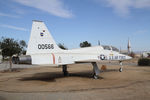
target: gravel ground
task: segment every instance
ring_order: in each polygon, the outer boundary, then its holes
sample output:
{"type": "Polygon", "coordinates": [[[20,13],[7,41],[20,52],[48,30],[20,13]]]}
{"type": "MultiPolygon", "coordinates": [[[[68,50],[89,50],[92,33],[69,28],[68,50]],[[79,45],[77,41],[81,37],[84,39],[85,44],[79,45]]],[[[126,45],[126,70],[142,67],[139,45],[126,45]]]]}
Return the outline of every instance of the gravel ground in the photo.
{"type": "MultiPolygon", "coordinates": [[[[96,80],[92,78],[92,68],[91,64],[83,64],[69,65],[68,69],[69,73],[69,77],[64,77],[62,73],[62,69],[57,67],[43,67],[27,65],[13,65],[13,67],[17,69],[13,72],[1,71],[0,74],[0,100],[77,100],[75,99],[82,100],[92,100],[90,99],[99,100],[150,100],[150,67],[140,67],[136,66],[136,63],[132,61],[133,62],[125,62],[123,72],[118,71],[119,67],[117,64],[117,62],[109,63],[108,62],[98,63],[99,67],[100,68],[103,64],[107,65],[107,70],[100,73],[100,79],[96,80]]],[[[0,65],[0,69],[8,69],[4,67],[5,63],[1,64],[0,65]]]]}

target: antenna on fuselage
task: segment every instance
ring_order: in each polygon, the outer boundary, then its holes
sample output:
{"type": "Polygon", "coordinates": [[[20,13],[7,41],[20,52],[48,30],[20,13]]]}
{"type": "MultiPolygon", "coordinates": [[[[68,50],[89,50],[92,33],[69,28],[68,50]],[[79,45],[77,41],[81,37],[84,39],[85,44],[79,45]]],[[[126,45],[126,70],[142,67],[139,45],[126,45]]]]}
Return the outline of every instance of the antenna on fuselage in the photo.
{"type": "Polygon", "coordinates": [[[99,47],[101,45],[99,39],[98,42],[99,47]]]}

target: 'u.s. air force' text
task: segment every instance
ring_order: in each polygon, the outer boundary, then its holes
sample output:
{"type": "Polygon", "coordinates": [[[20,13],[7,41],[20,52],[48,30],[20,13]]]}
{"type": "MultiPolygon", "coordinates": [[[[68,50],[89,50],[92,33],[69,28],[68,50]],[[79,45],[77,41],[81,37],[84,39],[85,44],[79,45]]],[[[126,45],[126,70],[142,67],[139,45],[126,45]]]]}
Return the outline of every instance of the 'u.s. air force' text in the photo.
{"type": "Polygon", "coordinates": [[[109,56],[102,55],[98,56],[98,59],[103,60],[125,60],[126,58],[126,56],[109,56]]]}
{"type": "Polygon", "coordinates": [[[109,56],[109,60],[125,60],[126,58],[126,56],[109,56]]]}

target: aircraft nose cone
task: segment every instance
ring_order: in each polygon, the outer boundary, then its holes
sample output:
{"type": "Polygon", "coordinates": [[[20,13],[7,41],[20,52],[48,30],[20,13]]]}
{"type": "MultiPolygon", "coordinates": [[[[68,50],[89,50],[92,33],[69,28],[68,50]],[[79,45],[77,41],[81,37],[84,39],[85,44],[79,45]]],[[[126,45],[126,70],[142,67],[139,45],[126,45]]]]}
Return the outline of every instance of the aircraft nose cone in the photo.
{"type": "Polygon", "coordinates": [[[128,56],[126,56],[126,59],[132,59],[132,57],[128,56]]]}

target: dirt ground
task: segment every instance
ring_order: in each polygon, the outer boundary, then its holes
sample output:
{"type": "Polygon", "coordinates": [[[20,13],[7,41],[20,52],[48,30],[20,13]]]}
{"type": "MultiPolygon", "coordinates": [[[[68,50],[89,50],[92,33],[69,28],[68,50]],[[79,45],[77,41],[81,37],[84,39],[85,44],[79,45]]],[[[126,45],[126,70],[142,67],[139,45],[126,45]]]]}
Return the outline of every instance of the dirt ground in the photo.
{"type": "MultiPolygon", "coordinates": [[[[90,99],[99,100],[150,100],[150,67],[142,67],[136,66],[135,61],[131,61],[129,62],[125,62],[124,65],[123,72],[119,72],[118,69],[119,69],[119,65],[115,63],[105,63],[106,67],[107,65],[107,70],[100,73],[100,79],[96,80],[92,78],[92,65],[90,64],[83,64],[69,65],[68,69],[69,73],[69,77],[64,77],[62,73],[62,69],[57,67],[36,67],[38,68],[33,67],[24,69],[18,69],[17,68],[15,72],[7,72],[1,71],[0,74],[0,100],[92,100],[90,99]]],[[[102,64],[98,63],[100,69],[102,65],[102,64]]]]}

